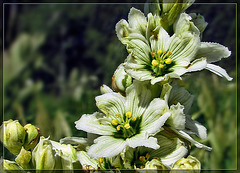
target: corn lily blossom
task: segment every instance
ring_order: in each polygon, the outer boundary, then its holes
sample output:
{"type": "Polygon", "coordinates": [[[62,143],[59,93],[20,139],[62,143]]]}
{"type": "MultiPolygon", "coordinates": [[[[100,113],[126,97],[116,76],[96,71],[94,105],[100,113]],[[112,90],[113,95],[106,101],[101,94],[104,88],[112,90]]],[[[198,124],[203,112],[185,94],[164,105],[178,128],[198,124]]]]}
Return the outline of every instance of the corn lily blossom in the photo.
{"type": "Polygon", "coordinates": [[[224,69],[209,63],[222,59],[220,58],[230,56],[231,52],[225,47],[216,43],[206,43],[200,41],[200,32],[193,22],[189,23],[191,16],[181,14],[180,16],[174,25],[174,33],[171,37],[166,30],[160,25],[160,16],[153,16],[150,12],[148,15],[148,21],[142,12],[134,8],[129,11],[128,22],[124,20],[120,20],[116,25],[116,32],[119,39],[126,47],[129,54],[124,64],[125,71],[132,77],[140,81],[151,80],[152,85],[158,82],[166,81],[170,78],[181,78],[182,75],[188,72],[197,71],[205,69],[209,70],[221,76],[231,80],[224,69]],[[184,21],[184,25],[180,24],[184,21]],[[213,48],[213,52],[209,51],[213,48]]]}
{"type": "Polygon", "coordinates": [[[152,99],[150,89],[138,81],[134,81],[133,84],[126,89],[126,97],[123,97],[120,93],[110,92],[96,97],[96,105],[103,113],[96,112],[90,115],[85,114],[77,121],[75,122],[77,130],[82,130],[87,132],[100,135],[100,137],[96,138],[93,145],[91,145],[87,152],[89,156],[95,158],[114,157],[120,153],[128,146],[132,148],[143,146],[150,148],[157,149],[160,147],[157,143],[157,138],[151,137],[158,133],[170,115],[169,111],[163,114],[163,110],[167,108],[166,102],[162,99],[158,98],[152,99]]]}

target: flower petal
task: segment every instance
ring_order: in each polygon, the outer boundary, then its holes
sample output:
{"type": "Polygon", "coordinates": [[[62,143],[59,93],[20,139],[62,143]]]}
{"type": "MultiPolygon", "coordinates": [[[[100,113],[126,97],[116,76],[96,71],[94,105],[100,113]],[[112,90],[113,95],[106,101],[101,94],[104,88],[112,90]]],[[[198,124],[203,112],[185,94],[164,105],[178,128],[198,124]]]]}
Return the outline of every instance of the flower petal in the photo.
{"type": "Polygon", "coordinates": [[[125,68],[125,70],[128,74],[129,75],[133,78],[140,81],[150,80],[154,78],[154,75],[153,77],[151,72],[152,71],[150,71],[146,69],[141,69],[137,70],[129,68],[126,63],[125,68]]]}
{"type": "Polygon", "coordinates": [[[197,71],[201,70],[205,68],[206,68],[207,64],[206,58],[202,58],[194,60],[191,64],[187,69],[188,72],[197,71]]]}
{"type": "Polygon", "coordinates": [[[113,157],[119,154],[126,146],[126,142],[122,139],[119,138],[117,139],[111,136],[102,136],[94,140],[95,145],[94,143],[92,146],[91,145],[88,151],[88,155],[94,158],[107,157],[113,157]]]}
{"type": "Polygon", "coordinates": [[[159,157],[162,163],[167,166],[171,168],[177,160],[178,160],[186,156],[188,152],[187,146],[185,145],[183,141],[182,141],[178,138],[168,138],[162,135],[157,135],[156,138],[158,139],[158,143],[160,146],[160,148],[149,153],[153,157],[159,157]]]}
{"type": "Polygon", "coordinates": [[[143,127],[142,126],[142,130],[147,132],[148,133],[152,135],[154,135],[160,131],[161,129],[161,128],[170,116],[172,114],[169,112],[164,113],[159,119],[158,119],[154,121],[153,121],[147,125],[143,127]]]}
{"type": "Polygon", "coordinates": [[[187,140],[196,146],[196,147],[204,149],[208,151],[211,151],[212,149],[212,148],[202,144],[196,141],[189,135],[185,132],[181,130],[178,131],[173,129],[172,130],[183,138],[187,140]]]}
{"type": "Polygon", "coordinates": [[[132,58],[135,59],[138,64],[143,64],[145,65],[150,64],[151,59],[150,58],[150,53],[151,51],[149,45],[145,42],[139,39],[135,39],[136,38],[132,39],[124,39],[123,42],[127,47],[128,52],[132,53],[132,58]]]}
{"type": "Polygon", "coordinates": [[[75,126],[78,130],[82,130],[88,132],[88,133],[92,133],[102,135],[113,135],[114,132],[116,132],[116,129],[112,126],[109,124],[101,124],[100,119],[99,121],[100,117],[102,119],[104,118],[103,114],[99,113],[100,112],[96,112],[91,115],[90,114],[86,114],[82,115],[82,116],[79,120],[75,122],[76,126],[75,126]]]}
{"type": "Polygon", "coordinates": [[[180,87],[176,86],[176,82],[175,84],[173,84],[172,90],[171,90],[168,101],[169,105],[171,105],[175,103],[176,102],[180,102],[180,104],[184,106],[184,113],[187,113],[191,107],[191,106],[193,102],[194,96],[189,93],[184,87],[180,87]]]}
{"type": "MultiPolygon", "coordinates": [[[[140,126],[144,129],[148,129],[151,125],[152,127],[152,123],[157,120],[162,116],[163,116],[164,112],[163,111],[168,108],[168,106],[165,101],[159,98],[154,98],[156,99],[153,99],[142,116],[142,120],[140,126]]],[[[165,120],[166,117],[164,115],[163,120],[165,120]]],[[[164,122],[166,121],[162,121],[164,122]]]]}
{"type": "Polygon", "coordinates": [[[150,38],[150,42],[152,51],[158,51],[160,49],[163,51],[167,51],[169,46],[169,41],[170,37],[168,33],[164,29],[164,28],[158,26],[153,32],[156,32],[157,38],[157,40],[155,36],[156,35],[152,35],[150,38]]]}
{"type": "Polygon", "coordinates": [[[173,27],[174,33],[179,34],[180,34],[187,31],[193,32],[197,34],[198,35],[200,35],[200,32],[197,27],[192,23],[194,22],[189,21],[193,18],[191,16],[185,13],[181,13],[178,19],[174,24],[173,27]]]}
{"type": "Polygon", "coordinates": [[[98,168],[98,162],[94,159],[90,158],[90,156],[84,151],[78,151],[77,154],[78,159],[82,166],[86,166],[85,165],[89,166],[89,165],[95,169],[96,171],[98,168]]]}
{"type": "Polygon", "coordinates": [[[130,32],[129,25],[126,20],[123,19],[121,20],[117,23],[115,28],[118,39],[122,42],[122,39],[128,36],[130,32]]]}
{"type": "Polygon", "coordinates": [[[112,117],[112,118],[120,120],[120,117],[116,117],[116,113],[120,113],[120,115],[123,115],[125,112],[125,99],[121,94],[113,92],[109,92],[111,93],[108,93],[98,96],[95,98],[97,107],[105,114],[108,116],[112,117]]]}
{"type": "Polygon", "coordinates": [[[191,119],[191,118],[188,114],[186,117],[186,128],[190,130],[184,130],[186,133],[191,134],[195,134],[202,139],[205,139],[207,136],[207,129],[202,125],[198,122],[191,119]]]}
{"type": "Polygon", "coordinates": [[[132,7],[130,10],[128,17],[129,26],[137,32],[141,33],[141,34],[145,35],[147,23],[146,17],[144,15],[141,11],[132,7]]]}
{"type": "Polygon", "coordinates": [[[141,82],[135,80],[132,85],[127,88],[126,91],[126,111],[130,111],[132,113],[133,117],[137,117],[141,116],[148,106],[152,98],[151,97],[151,91],[147,88],[145,84],[141,82]]]}
{"type": "Polygon", "coordinates": [[[182,61],[188,61],[190,62],[194,57],[196,53],[200,43],[200,38],[196,34],[192,34],[189,32],[184,32],[184,33],[176,35],[175,33],[170,39],[170,41],[169,50],[172,51],[172,55],[169,56],[170,58],[176,62],[176,64],[178,64],[182,61]]]}
{"type": "Polygon", "coordinates": [[[179,103],[176,104],[178,105],[171,105],[170,109],[171,115],[168,119],[167,121],[167,125],[168,124],[172,127],[179,130],[180,128],[181,130],[185,129],[185,125],[186,119],[185,115],[183,111],[184,110],[184,106],[183,106],[179,103]]]}
{"type": "Polygon", "coordinates": [[[212,64],[207,64],[206,69],[220,76],[225,78],[229,81],[231,81],[233,78],[230,77],[224,69],[216,65],[212,64]]]}
{"type": "Polygon", "coordinates": [[[222,58],[226,58],[230,56],[231,55],[231,51],[226,47],[217,43],[205,42],[201,42],[201,43],[196,55],[196,58],[206,57],[207,58],[207,62],[210,63],[218,61],[222,59],[222,58]]]}
{"type": "Polygon", "coordinates": [[[150,137],[148,138],[147,134],[143,133],[139,134],[138,134],[130,138],[128,138],[126,139],[127,145],[128,145],[133,148],[139,147],[140,146],[144,146],[149,148],[158,149],[160,147],[157,143],[157,139],[153,137],[150,137]]]}

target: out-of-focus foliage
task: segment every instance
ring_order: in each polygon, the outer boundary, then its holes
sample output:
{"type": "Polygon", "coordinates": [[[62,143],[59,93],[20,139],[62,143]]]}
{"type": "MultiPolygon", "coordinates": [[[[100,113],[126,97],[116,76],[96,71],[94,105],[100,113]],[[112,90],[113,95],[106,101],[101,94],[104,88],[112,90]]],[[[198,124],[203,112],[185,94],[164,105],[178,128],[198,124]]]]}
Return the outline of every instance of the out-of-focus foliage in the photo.
{"type": "MultiPolygon", "coordinates": [[[[48,136],[55,140],[68,136],[84,136],[85,133],[77,131],[74,126],[74,122],[79,119],[82,114],[95,112],[97,109],[95,105],[95,96],[100,95],[99,88],[102,84],[111,85],[111,78],[118,65],[123,62],[126,57],[127,53],[124,47],[117,38],[115,31],[115,24],[122,18],[127,18],[128,10],[133,6],[143,10],[143,4],[50,4],[31,5],[27,4],[6,4],[5,9],[5,37],[4,41],[5,47],[4,56],[4,119],[18,119],[24,125],[28,123],[34,124],[41,129],[41,135],[48,136]]],[[[192,155],[200,159],[203,169],[212,169],[219,168],[234,169],[236,165],[235,136],[236,129],[235,122],[235,88],[234,81],[228,84],[222,79],[217,79],[206,72],[206,74],[200,76],[197,72],[191,79],[186,76],[183,85],[193,93],[197,93],[191,111],[195,115],[199,115],[198,120],[207,125],[209,136],[206,141],[214,150],[209,153],[195,149],[192,155]]],[[[232,52],[232,56],[218,64],[229,72],[230,76],[236,79],[235,72],[235,26],[235,5],[218,5],[194,4],[186,12],[197,12],[204,16],[209,24],[203,35],[203,41],[209,41],[218,42],[228,47],[232,52]]],[[[5,158],[11,158],[10,154],[6,153],[5,158]]]]}

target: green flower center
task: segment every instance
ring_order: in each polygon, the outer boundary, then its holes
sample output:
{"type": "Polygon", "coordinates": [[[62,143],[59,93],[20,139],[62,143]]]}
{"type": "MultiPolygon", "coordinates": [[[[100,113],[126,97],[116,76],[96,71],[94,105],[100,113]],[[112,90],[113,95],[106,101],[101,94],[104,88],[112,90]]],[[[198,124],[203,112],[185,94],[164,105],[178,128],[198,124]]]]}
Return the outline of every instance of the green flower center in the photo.
{"type": "MultiPolygon", "coordinates": [[[[114,126],[117,130],[117,132],[115,132],[114,137],[118,138],[122,138],[124,139],[129,138],[139,133],[140,129],[139,124],[140,126],[141,119],[138,117],[133,117],[131,112],[126,112],[124,116],[121,117],[123,117],[121,122],[117,122],[119,121],[115,119],[112,120],[112,126],[114,126]]],[[[120,117],[119,113],[117,113],[116,116],[119,117],[120,117]]]]}
{"type": "Polygon", "coordinates": [[[170,57],[172,53],[171,51],[162,51],[161,49],[157,51],[158,52],[152,51],[150,54],[151,61],[151,65],[149,67],[151,71],[152,69],[152,75],[156,76],[156,77],[165,75],[166,74],[171,72],[173,70],[169,69],[175,65],[175,63],[170,57]]]}

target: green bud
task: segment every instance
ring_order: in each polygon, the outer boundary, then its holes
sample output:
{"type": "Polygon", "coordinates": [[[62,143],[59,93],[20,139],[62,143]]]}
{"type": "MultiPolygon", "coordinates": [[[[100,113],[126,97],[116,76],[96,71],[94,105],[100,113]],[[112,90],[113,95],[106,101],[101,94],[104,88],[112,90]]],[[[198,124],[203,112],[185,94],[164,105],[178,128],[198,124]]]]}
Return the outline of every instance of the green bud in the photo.
{"type": "Polygon", "coordinates": [[[24,170],[16,163],[17,162],[7,160],[3,160],[3,169],[6,173],[10,172],[9,173],[13,171],[19,172],[24,170]]]}
{"type": "Polygon", "coordinates": [[[171,173],[176,173],[174,172],[179,173],[200,173],[201,167],[201,165],[199,161],[194,157],[189,155],[187,158],[183,158],[177,161],[174,165],[172,169],[174,169],[169,172],[171,173]]]}
{"type": "Polygon", "coordinates": [[[1,140],[6,148],[13,154],[16,155],[19,153],[24,143],[25,139],[26,133],[23,127],[18,121],[19,120],[12,121],[14,120],[7,120],[9,121],[4,121],[1,127],[0,128],[0,134],[1,140]]]}
{"type": "Polygon", "coordinates": [[[152,159],[152,160],[147,162],[145,165],[145,169],[149,169],[160,170],[166,170],[167,168],[165,166],[160,160],[156,159],[152,159]]]}
{"type": "Polygon", "coordinates": [[[161,0],[163,1],[162,8],[162,12],[161,17],[162,17],[161,21],[161,25],[163,26],[165,30],[168,30],[168,27],[172,25],[176,20],[180,13],[184,12],[188,7],[192,5],[192,3],[196,0],[185,0],[181,1],[184,3],[179,3],[179,1],[177,0],[161,0]]]}
{"type": "Polygon", "coordinates": [[[52,145],[52,147],[56,154],[55,155],[57,156],[56,167],[59,167],[60,164],[63,167],[60,169],[68,170],[72,170],[73,168],[73,163],[77,161],[78,159],[76,154],[76,150],[74,149],[72,145],[68,144],[61,144],[57,142],[53,141],[50,141],[52,145]]]}
{"type": "Polygon", "coordinates": [[[29,164],[29,163],[31,159],[31,152],[24,149],[24,148],[23,146],[19,154],[16,158],[15,160],[17,164],[18,164],[24,169],[29,169],[31,168],[29,164]]]}
{"type": "Polygon", "coordinates": [[[36,170],[53,170],[55,165],[55,161],[54,152],[52,148],[52,144],[51,144],[50,140],[47,139],[49,138],[40,137],[40,140],[38,144],[34,149],[32,153],[32,160],[34,167],[35,165],[36,170]]]}
{"type": "Polygon", "coordinates": [[[126,88],[132,84],[132,78],[126,73],[122,64],[120,64],[114,73],[114,76],[112,78],[112,88],[117,91],[121,93],[125,93],[126,88]]]}
{"type": "Polygon", "coordinates": [[[39,129],[34,126],[35,125],[28,124],[24,126],[24,128],[27,134],[26,137],[24,145],[25,149],[28,150],[33,149],[36,145],[38,141],[40,134],[39,129]]]}

